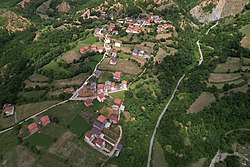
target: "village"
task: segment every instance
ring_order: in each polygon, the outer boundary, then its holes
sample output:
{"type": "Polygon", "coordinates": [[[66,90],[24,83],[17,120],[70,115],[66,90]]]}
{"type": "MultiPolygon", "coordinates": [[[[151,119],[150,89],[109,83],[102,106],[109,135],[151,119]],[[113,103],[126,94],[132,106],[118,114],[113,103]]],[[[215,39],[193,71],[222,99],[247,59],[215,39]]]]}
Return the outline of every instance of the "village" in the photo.
{"type": "MultiPolygon", "coordinates": [[[[95,28],[93,35],[99,39],[98,44],[84,45],[79,49],[79,54],[84,55],[91,52],[95,52],[103,55],[99,63],[97,63],[91,75],[85,80],[81,87],[75,90],[72,86],[65,89],[65,92],[72,93],[70,100],[75,101],[82,101],[85,106],[88,107],[95,105],[92,101],[96,100],[100,103],[105,103],[106,109],[109,113],[104,116],[100,111],[96,110],[98,117],[94,121],[91,128],[84,133],[84,141],[93,148],[105,155],[110,157],[114,155],[119,157],[119,154],[122,149],[122,145],[121,141],[122,137],[122,128],[119,124],[121,112],[125,112],[125,107],[123,104],[123,99],[119,98],[113,98],[111,94],[122,92],[129,90],[129,82],[122,71],[112,71],[112,80],[107,80],[101,83],[96,81],[102,76],[103,71],[98,69],[98,67],[102,61],[108,60],[109,64],[110,65],[115,67],[120,60],[118,54],[129,54],[134,57],[141,59],[145,62],[150,58],[153,58],[157,55],[150,49],[145,49],[144,44],[132,47],[130,50],[122,48],[123,43],[119,35],[124,32],[128,35],[136,35],[146,33],[150,33],[151,31],[155,31],[160,34],[166,32],[175,30],[175,27],[157,15],[156,16],[151,11],[148,15],[142,18],[136,18],[136,19],[128,17],[123,18],[119,18],[115,21],[113,20],[99,27],[95,28]]],[[[30,123],[27,127],[29,134],[26,138],[36,133],[45,126],[50,123],[51,120],[47,114],[41,117],[37,116],[34,122],[30,123]]],[[[6,117],[15,115],[15,106],[11,104],[5,104],[3,107],[3,112],[6,117]]],[[[105,18],[107,15],[104,11],[101,16],[105,18]]]]}

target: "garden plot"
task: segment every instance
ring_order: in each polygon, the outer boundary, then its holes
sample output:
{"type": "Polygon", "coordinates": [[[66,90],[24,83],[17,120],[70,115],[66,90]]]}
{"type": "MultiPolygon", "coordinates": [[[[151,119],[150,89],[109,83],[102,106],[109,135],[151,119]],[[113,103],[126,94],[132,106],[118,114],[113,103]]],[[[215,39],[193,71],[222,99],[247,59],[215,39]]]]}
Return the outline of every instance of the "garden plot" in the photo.
{"type": "Polygon", "coordinates": [[[209,80],[210,83],[223,83],[232,81],[237,80],[243,77],[241,75],[240,73],[234,73],[224,74],[214,73],[210,73],[209,80]]]}
{"type": "Polygon", "coordinates": [[[228,57],[226,63],[218,64],[215,70],[213,71],[216,73],[222,73],[233,72],[237,71],[241,69],[241,63],[240,58],[230,57],[228,57]]]}

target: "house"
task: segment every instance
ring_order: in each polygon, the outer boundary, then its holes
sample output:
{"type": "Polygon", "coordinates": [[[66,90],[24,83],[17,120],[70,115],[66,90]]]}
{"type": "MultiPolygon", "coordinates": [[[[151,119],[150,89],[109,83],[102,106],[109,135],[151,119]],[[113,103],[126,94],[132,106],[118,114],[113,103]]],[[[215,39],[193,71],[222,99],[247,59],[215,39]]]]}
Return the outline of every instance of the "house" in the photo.
{"type": "Polygon", "coordinates": [[[42,125],[44,126],[50,123],[50,120],[48,116],[46,115],[42,117],[41,118],[40,120],[42,125]]]}
{"type": "Polygon", "coordinates": [[[126,30],[127,33],[132,33],[133,31],[129,26],[126,30]]]}
{"type": "Polygon", "coordinates": [[[116,90],[116,86],[115,88],[116,85],[115,82],[112,82],[111,85],[111,91],[115,91],[116,90]]]}
{"type": "Polygon", "coordinates": [[[144,56],[144,53],[146,53],[142,50],[141,49],[138,53],[139,56],[144,56]]]}
{"type": "Polygon", "coordinates": [[[123,80],[121,83],[121,85],[120,89],[127,89],[127,81],[123,80]]]}
{"type": "Polygon", "coordinates": [[[121,47],[122,42],[119,40],[115,40],[115,46],[117,47],[121,47]]]}
{"type": "Polygon", "coordinates": [[[112,123],[117,124],[118,122],[118,114],[112,113],[111,115],[110,113],[109,121],[112,123]]]}
{"type": "Polygon", "coordinates": [[[120,151],[121,151],[123,146],[121,146],[123,145],[119,143],[116,149],[115,156],[118,157],[120,153],[120,151]]]}
{"type": "Polygon", "coordinates": [[[119,50],[113,49],[112,51],[112,55],[113,57],[117,57],[118,51],[119,50]]]}
{"type": "Polygon", "coordinates": [[[106,81],[105,84],[105,89],[106,93],[110,88],[111,90],[111,86],[112,82],[110,81],[106,81]]]}
{"type": "Polygon", "coordinates": [[[118,23],[123,24],[124,23],[124,19],[121,18],[117,20],[118,23]]]}
{"type": "Polygon", "coordinates": [[[36,123],[32,123],[28,125],[28,129],[30,133],[31,134],[32,134],[38,131],[38,127],[36,123]]]}
{"type": "Polygon", "coordinates": [[[99,70],[95,70],[97,71],[93,71],[95,72],[93,73],[96,78],[97,78],[101,75],[101,71],[99,70]]]}
{"type": "Polygon", "coordinates": [[[118,98],[117,97],[114,101],[114,105],[112,107],[113,110],[119,110],[120,106],[121,106],[122,100],[118,98]]]}
{"type": "Polygon", "coordinates": [[[105,98],[106,99],[104,94],[102,93],[103,94],[98,94],[97,96],[97,100],[100,102],[104,102],[105,98]]]}
{"type": "Polygon", "coordinates": [[[14,105],[6,103],[3,105],[3,112],[4,116],[10,116],[14,114],[15,109],[14,105]]]}
{"type": "Polygon", "coordinates": [[[94,104],[92,102],[94,101],[91,99],[88,99],[84,100],[85,107],[86,106],[88,107],[94,104]]]}
{"type": "Polygon", "coordinates": [[[137,56],[139,51],[136,49],[135,48],[132,52],[132,55],[137,56]]]}
{"type": "Polygon", "coordinates": [[[113,79],[118,80],[120,80],[121,76],[121,72],[117,71],[113,73],[113,79]]]}
{"type": "Polygon", "coordinates": [[[91,131],[95,137],[100,137],[98,136],[102,133],[101,132],[98,128],[94,127],[92,127],[91,131]]]}
{"type": "Polygon", "coordinates": [[[152,56],[151,52],[145,52],[144,57],[147,57],[145,58],[150,57],[152,56]]]}
{"type": "Polygon", "coordinates": [[[88,85],[87,86],[95,93],[97,84],[95,83],[97,82],[90,82],[86,84],[88,85]]]}
{"type": "Polygon", "coordinates": [[[111,39],[110,38],[106,38],[105,41],[105,43],[109,43],[107,44],[111,43],[111,39]]]}
{"type": "Polygon", "coordinates": [[[114,35],[118,35],[119,33],[119,31],[118,30],[114,30],[113,33],[114,35]]]}
{"type": "Polygon", "coordinates": [[[91,51],[96,52],[97,50],[97,46],[96,45],[92,45],[91,47],[91,51]]]}
{"type": "Polygon", "coordinates": [[[86,140],[88,141],[92,141],[94,139],[94,135],[92,131],[87,131],[84,135],[86,140]]]}
{"type": "Polygon", "coordinates": [[[101,29],[99,28],[97,28],[94,30],[94,34],[98,35],[101,29]]]}
{"type": "Polygon", "coordinates": [[[83,54],[89,51],[89,46],[85,46],[81,48],[80,49],[80,53],[83,54]]]}
{"type": "Polygon", "coordinates": [[[67,93],[73,93],[74,92],[74,88],[72,87],[68,88],[66,88],[65,91],[67,93]]]}
{"type": "Polygon", "coordinates": [[[114,101],[114,104],[120,107],[122,103],[122,100],[120,98],[116,98],[114,101]]]}
{"type": "Polygon", "coordinates": [[[98,84],[97,87],[97,94],[102,94],[104,91],[104,85],[102,84],[98,84]]]}
{"type": "Polygon", "coordinates": [[[98,128],[96,129],[102,130],[104,125],[104,124],[97,120],[95,120],[93,124],[93,127],[98,128]]]}
{"type": "Polygon", "coordinates": [[[106,52],[110,52],[112,48],[111,47],[110,45],[106,44],[105,48],[106,52]]]}
{"type": "Polygon", "coordinates": [[[101,53],[105,50],[104,49],[102,46],[100,46],[98,47],[97,48],[99,53],[101,53]]]}
{"type": "Polygon", "coordinates": [[[112,65],[115,65],[117,62],[117,58],[115,57],[111,57],[110,60],[110,62],[108,62],[112,65]]]}
{"type": "Polygon", "coordinates": [[[105,145],[105,141],[103,139],[99,138],[97,138],[95,145],[100,148],[103,148],[105,145]]]}
{"type": "Polygon", "coordinates": [[[102,123],[105,124],[108,122],[108,121],[106,117],[102,115],[101,115],[99,116],[98,116],[97,120],[102,123]]]}

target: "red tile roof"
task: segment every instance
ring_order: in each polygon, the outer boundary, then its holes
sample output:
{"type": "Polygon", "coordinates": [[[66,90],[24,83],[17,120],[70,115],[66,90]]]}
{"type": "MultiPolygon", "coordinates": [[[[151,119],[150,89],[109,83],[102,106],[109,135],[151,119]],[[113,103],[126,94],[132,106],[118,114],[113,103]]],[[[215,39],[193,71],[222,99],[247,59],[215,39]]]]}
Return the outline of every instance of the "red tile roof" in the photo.
{"type": "Polygon", "coordinates": [[[103,123],[104,123],[104,122],[107,118],[105,116],[101,115],[99,116],[98,116],[97,120],[103,123]]]}
{"type": "Polygon", "coordinates": [[[84,136],[88,137],[86,138],[91,138],[91,137],[93,134],[93,132],[89,131],[87,131],[84,136]]]}
{"type": "Polygon", "coordinates": [[[50,122],[50,120],[48,116],[46,115],[44,116],[40,119],[42,123],[43,124],[47,124],[45,123],[50,122]]]}
{"type": "Polygon", "coordinates": [[[116,82],[112,82],[111,87],[115,87],[116,84],[114,83],[116,82]]]}
{"type": "Polygon", "coordinates": [[[104,84],[98,84],[97,87],[97,89],[104,89],[104,84]]]}
{"type": "Polygon", "coordinates": [[[3,107],[3,111],[6,112],[11,112],[14,106],[11,104],[5,103],[3,107]]]}
{"type": "Polygon", "coordinates": [[[103,99],[105,96],[103,93],[101,94],[96,95],[101,99],[103,99]]]}
{"type": "Polygon", "coordinates": [[[112,113],[109,118],[109,121],[112,123],[118,123],[118,115],[114,113],[112,113]]]}
{"type": "Polygon", "coordinates": [[[126,84],[127,86],[127,82],[128,81],[124,80],[120,83],[122,84],[126,84]]]}
{"type": "Polygon", "coordinates": [[[104,140],[100,138],[97,138],[96,143],[97,144],[100,146],[102,146],[102,145],[104,142],[104,140]]]}
{"type": "Polygon", "coordinates": [[[118,98],[117,97],[114,101],[115,104],[120,106],[122,102],[122,100],[118,98]]]}
{"type": "Polygon", "coordinates": [[[94,101],[92,99],[88,99],[84,101],[84,104],[88,107],[93,104],[92,102],[94,101]]]}
{"type": "Polygon", "coordinates": [[[113,73],[113,76],[117,78],[120,78],[121,76],[121,72],[116,71],[116,72],[113,73]]]}
{"type": "Polygon", "coordinates": [[[36,123],[32,123],[28,125],[28,129],[31,133],[36,131],[36,130],[38,127],[36,123]]]}

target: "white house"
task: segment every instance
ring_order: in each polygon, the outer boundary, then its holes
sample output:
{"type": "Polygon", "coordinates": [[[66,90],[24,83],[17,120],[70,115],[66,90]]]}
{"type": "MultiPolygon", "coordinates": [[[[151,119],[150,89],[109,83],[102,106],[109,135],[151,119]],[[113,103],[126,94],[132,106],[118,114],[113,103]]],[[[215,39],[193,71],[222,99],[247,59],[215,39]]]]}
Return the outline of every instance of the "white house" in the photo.
{"type": "Polygon", "coordinates": [[[117,47],[121,47],[122,42],[119,40],[115,40],[115,46],[117,47]]]}

